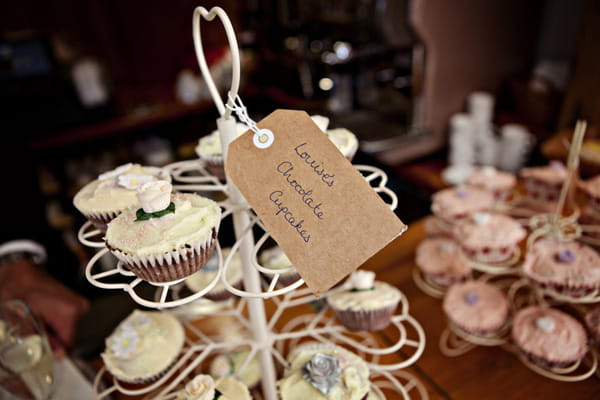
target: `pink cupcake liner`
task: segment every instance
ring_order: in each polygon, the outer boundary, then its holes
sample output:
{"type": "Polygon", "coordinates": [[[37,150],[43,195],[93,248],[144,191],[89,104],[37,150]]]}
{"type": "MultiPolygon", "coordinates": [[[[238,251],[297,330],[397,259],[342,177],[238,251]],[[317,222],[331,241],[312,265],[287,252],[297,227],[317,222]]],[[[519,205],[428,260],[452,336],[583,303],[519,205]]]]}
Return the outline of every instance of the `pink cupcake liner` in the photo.
{"type": "Polygon", "coordinates": [[[488,338],[498,336],[498,334],[502,332],[507,326],[507,322],[505,319],[500,325],[486,328],[487,329],[476,329],[467,327],[453,320],[448,317],[449,321],[454,327],[456,329],[470,335],[482,338],[488,338]]]}
{"type": "Polygon", "coordinates": [[[571,285],[559,283],[549,282],[543,282],[530,277],[527,278],[542,289],[554,294],[576,298],[580,298],[588,296],[594,293],[598,293],[600,287],[596,286],[582,285],[571,285]]]}
{"type": "Polygon", "coordinates": [[[425,278],[431,282],[442,287],[447,288],[455,284],[465,282],[469,278],[469,274],[465,275],[454,274],[442,273],[434,273],[436,274],[428,273],[424,273],[425,278]]]}
{"type": "Polygon", "coordinates": [[[535,355],[531,353],[524,350],[517,345],[517,346],[522,354],[527,360],[541,368],[549,370],[556,368],[565,368],[572,365],[577,362],[581,360],[585,354],[581,358],[570,360],[561,360],[559,361],[549,360],[541,356],[535,355]]]}
{"type": "Polygon", "coordinates": [[[489,246],[485,246],[481,248],[472,248],[461,244],[461,249],[464,255],[469,259],[478,262],[488,264],[499,264],[508,261],[513,256],[514,252],[518,245],[516,242],[514,245],[498,247],[489,246]]]}
{"type": "Polygon", "coordinates": [[[551,184],[535,178],[529,177],[524,178],[524,185],[528,195],[532,198],[536,200],[555,202],[558,201],[562,187],[562,183],[556,184],[551,184]]]}
{"type": "Polygon", "coordinates": [[[389,325],[397,307],[397,304],[376,310],[361,310],[357,311],[351,310],[339,310],[334,308],[334,311],[337,317],[344,326],[349,329],[355,331],[378,331],[384,329],[389,325]]]}

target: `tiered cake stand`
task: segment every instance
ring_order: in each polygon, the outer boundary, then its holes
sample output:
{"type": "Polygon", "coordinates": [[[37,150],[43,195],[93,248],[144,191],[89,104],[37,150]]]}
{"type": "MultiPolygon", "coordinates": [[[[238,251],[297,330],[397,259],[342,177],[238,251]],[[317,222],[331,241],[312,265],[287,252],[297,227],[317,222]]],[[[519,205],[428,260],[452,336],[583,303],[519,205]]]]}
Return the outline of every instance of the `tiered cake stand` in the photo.
{"type": "MultiPolygon", "coordinates": [[[[240,348],[248,350],[248,356],[236,374],[240,375],[255,356],[260,362],[262,377],[262,397],[268,400],[277,400],[276,378],[288,365],[286,354],[299,343],[314,342],[342,346],[356,352],[368,363],[371,373],[371,392],[379,399],[415,398],[428,399],[427,392],[421,383],[404,369],[414,363],[422,354],[425,344],[424,332],[419,324],[409,313],[408,300],[403,296],[388,330],[395,330],[391,337],[397,338],[394,343],[384,343],[371,333],[349,331],[339,323],[330,309],[309,292],[301,278],[285,287],[279,283],[279,276],[293,269],[277,270],[266,268],[257,262],[257,255],[271,236],[231,182],[223,183],[208,173],[202,160],[191,160],[165,166],[173,178],[175,190],[198,192],[204,195],[222,199],[219,203],[223,210],[222,219],[232,218],[236,239],[228,256],[224,259],[220,244],[215,247],[218,260],[218,274],[212,282],[198,292],[185,294],[184,283],[180,281],[159,284],[146,282],[134,275],[115,259],[113,267],[107,269],[98,261],[108,253],[101,234],[88,223],[83,225],[78,234],[81,243],[98,250],[87,265],[86,277],[95,286],[106,289],[125,290],[139,305],[184,314],[181,310],[190,307],[200,310],[201,317],[219,316],[231,318],[247,332],[235,339],[226,339],[205,333],[192,322],[184,321],[188,336],[179,359],[159,380],[148,384],[131,386],[114,379],[107,389],[100,389],[108,374],[103,368],[98,374],[94,385],[98,399],[106,398],[115,391],[129,395],[144,395],[148,398],[173,399],[183,384],[197,374],[202,363],[218,353],[240,348]],[[244,274],[244,290],[235,287],[226,278],[231,259],[238,251],[241,257],[244,274]],[[220,280],[235,298],[222,302],[212,302],[203,298],[220,280]],[[395,355],[401,351],[404,358],[400,363],[395,355]],[[253,235],[263,232],[256,244],[253,235]]],[[[219,6],[209,10],[199,6],[194,12],[193,30],[198,60],[203,74],[221,116],[217,121],[225,156],[229,144],[235,137],[235,120],[231,114],[239,83],[239,55],[235,35],[226,13],[219,6]],[[218,16],[224,26],[230,44],[233,64],[232,86],[229,95],[229,103],[225,105],[216,89],[205,61],[201,43],[200,24],[202,18],[210,21],[218,16]]],[[[355,166],[392,209],[397,207],[397,196],[386,187],[387,177],[381,170],[368,166],[355,166]]],[[[344,289],[343,284],[331,291],[344,289]]]]}
{"type": "MultiPolygon", "coordinates": [[[[594,233],[600,232],[600,225],[586,225],[582,226],[577,223],[580,214],[577,207],[567,216],[563,215],[564,206],[576,174],[579,153],[585,130],[585,123],[581,121],[576,129],[570,151],[568,165],[568,175],[563,185],[560,197],[553,213],[537,213],[526,205],[536,204],[534,200],[523,197],[515,197],[512,201],[497,205],[497,210],[513,216],[530,230],[525,246],[525,254],[537,241],[550,238],[562,241],[582,240],[594,245],[600,244],[600,240],[594,237],[594,233]]],[[[522,259],[521,250],[517,248],[511,258],[503,264],[485,264],[465,258],[472,270],[474,279],[491,283],[506,293],[511,305],[511,315],[525,306],[534,305],[549,307],[559,306],[573,314],[582,317],[586,310],[585,305],[600,303],[600,292],[597,290],[592,293],[561,293],[542,286],[526,277],[521,270],[522,259]]],[[[574,382],[587,379],[597,371],[598,363],[597,346],[590,343],[588,352],[582,360],[562,368],[544,368],[525,357],[513,342],[510,333],[511,321],[510,317],[505,326],[492,336],[483,337],[470,334],[450,323],[440,336],[439,345],[441,352],[449,357],[459,356],[479,346],[499,346],[512,353],[526,366],[537,373],[551,379],[567,382],[574,382]]],[[[444,298],[445,289],[428,280],[417,268],[413,272],[414,281],[420,289],[433,297],[444,298]]]]}

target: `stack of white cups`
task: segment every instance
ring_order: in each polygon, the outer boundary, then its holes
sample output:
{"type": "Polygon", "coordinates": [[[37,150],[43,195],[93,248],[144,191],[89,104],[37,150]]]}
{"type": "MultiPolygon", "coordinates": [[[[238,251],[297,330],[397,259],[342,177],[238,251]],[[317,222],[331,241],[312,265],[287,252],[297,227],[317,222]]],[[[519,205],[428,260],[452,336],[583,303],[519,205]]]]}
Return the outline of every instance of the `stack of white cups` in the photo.
{"type": "Polygon", "coordinates": [[[463,183],[474,170],[475,156],[475,139],[472,120],[468,114],[464,113],[460,113],[452,116],[450,122],[449,145],[449,160],[450,166],[443,172],[443,176],[446,181],[451,184],[458,184],[463,183]]]}
{"type": "Polygon", "coordinates": [[[509,124],[502,126],[501,131],[500,150],[498,160],[498,166],[499,168],[508,172],[515,173],[524,165],[527,155],[534,143],[532,136],[524,126],[516,124],[509,124]]]}
{"type": "Polygon", "coordinates": [[[494,98],[491,94],[483,92],[472,92],[468,98],[468,107],[470,116],[472,120],[475,139],[475,146],[476,162],[481,165],[488,166],[496,166],[497,162],[498,148],[498,142],[495,136],[492,122],[494,105],[494,98]]]}

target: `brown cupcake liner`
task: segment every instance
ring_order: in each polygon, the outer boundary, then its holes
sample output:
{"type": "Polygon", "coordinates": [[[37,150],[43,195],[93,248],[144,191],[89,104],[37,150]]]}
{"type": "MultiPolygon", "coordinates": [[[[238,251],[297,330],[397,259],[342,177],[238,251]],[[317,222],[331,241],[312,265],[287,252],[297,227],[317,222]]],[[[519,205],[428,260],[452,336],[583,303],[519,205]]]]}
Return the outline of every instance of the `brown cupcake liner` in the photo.
{"type": "Polygon", "coordinates": [[[99,230],[103,233],[106,233],[108,223],[118,216],[122,211],[114,211],[116,212],[98,213],[93,214],[87,213],[82,213],[86,218],[87,220],[91,222],[94,227],[99,230]]]}
{"type": "Polygon", "coordinates": [[[126,254],[118,249],[111,247],[107,242],[106,244],[110,251],[133,273],[140,278],[147,281],[157,283],[162,283],[174,281],[182,279],[200,270],[208,261],[212,255],[216,244],[216,229],[213,228],[211,234],[206,238],[197,242],[193,245],[187,244],[183,247],[166,253],[145,257],[138,257],[126,254]]]}
{"type": "Polygon", "coordinates": [[[157,373],[150,376],[137,378],[132,378],[121,376],[122,375],[112,373],[111,371],[107,369],[110,374],[116,379],[120,381],[125,383],[138,385],[141,384],[146,384],[154,382],[161,378],[169,372],[174,366],[179,358],[178,354],[171,363],[161,371],[157,373]]]}
{"type": "Polygon", "coordinates": [[[199,158],[204,161],[210,173],[212,174],[220,180],[225,180],[224,159],[220,153],[219,155],[199,155],[199,158]]]}
{"type": "Polygon", "coordinates": [[[361,310],[357,311],[351,310],[341,310],[333,308],[337,317],[344,326],[349,329],[355,331],[378,331],[386,328],[390,323],[393,315],[397,307],[397,303],[393,305],[375,310],[361,310]]]}

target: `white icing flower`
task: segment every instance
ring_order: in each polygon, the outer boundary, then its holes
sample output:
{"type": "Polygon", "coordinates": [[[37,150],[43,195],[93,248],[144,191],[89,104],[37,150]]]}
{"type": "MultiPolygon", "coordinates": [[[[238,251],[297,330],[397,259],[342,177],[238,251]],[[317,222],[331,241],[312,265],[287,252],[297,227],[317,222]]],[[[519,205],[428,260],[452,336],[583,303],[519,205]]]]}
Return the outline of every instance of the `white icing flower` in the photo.
{"type": "Polygon", "coordinates": [[[359,389],[362,385],[362,379],[356,367],[351,366],[347,368],[343,371],[343,376],[342,376],[344,384],[348,389],[352,392],[359,389]]]}
{"type": "Polygon", "coordinates": [[[164,210],[168,207],[171,201],[171,197],[172,185],[166,181],[152,181],[146,183],[137,189],[137,197],[145,213],[152,213],[164,210]]]}
{"type": "Polygon", "coordinates": [[[135,352],[140,341],[140,337],[135,330],[127,329],[121,329],[111,338],[111,342],[109,346],[112,353],[118,358],[127,358],[135,352]]]}
{"type": "Polygon", "coordinates": [[[491,216],[489,213],[474,213],[472,216],[473,221],[478,225],[483,225],[490,221],[491,216]]]}
{"type": "Polygon", "coordinates": [[[213,361],[210,366],[210,374],[215,377],[220,378],[233,374],[233,369],[231,361],[227,357],[223,355],[218,355],[213,361]]]}
{"type": "Polygon", "coordinates": [[[142,314],[133,315],[121,324],[121,329],[126,330],[137,330],[145,328],[149,326],[151,322],[149,316],[142,314]]]}
{"type": "Polygon", "coordinates": [[[374,288],[375,273],[371,271],[358,270],[352,273],[350,277],[350,282],[353,288],[361,290],[370,289],[374,288]]]}
{"type": "Polygon", "coordinates": [[[329,122],[329,118],[323,116],[317,115],[313,115],[310,117],[313,121],[319,128],[321,131],[326,132],[329,122]]]}
{"type": "Polygon", "coordinates": [[[132,168],[133,164],[132,163],[128,163],[115,168],[114,170],[108,171],[99,175],[98,178],[100,180],[105,180],[117,177],[132,168]]]}
{"type": "Polygon", "coordinates": [[[555,328],[555,320],[550,317],[541,317],[536,319],[536,327],[546,333],[548,333],[552,332],[555,328]]]}
{"type": "Polygon", "coordinates": [[[154,178],[150,175],[140,174],[123,174],[118,176],[118,185],[128,189],[136,189],[140,187],[146,183],[151,182],[154,178]]]}
{"type": "Polygon", "coordinates": [[[188,400],[213,400],[215,396],[215,383],[212,377],[208,375],[197,375],[193,380],[188,383],[182,391],[182,397],[188,400]]]}

